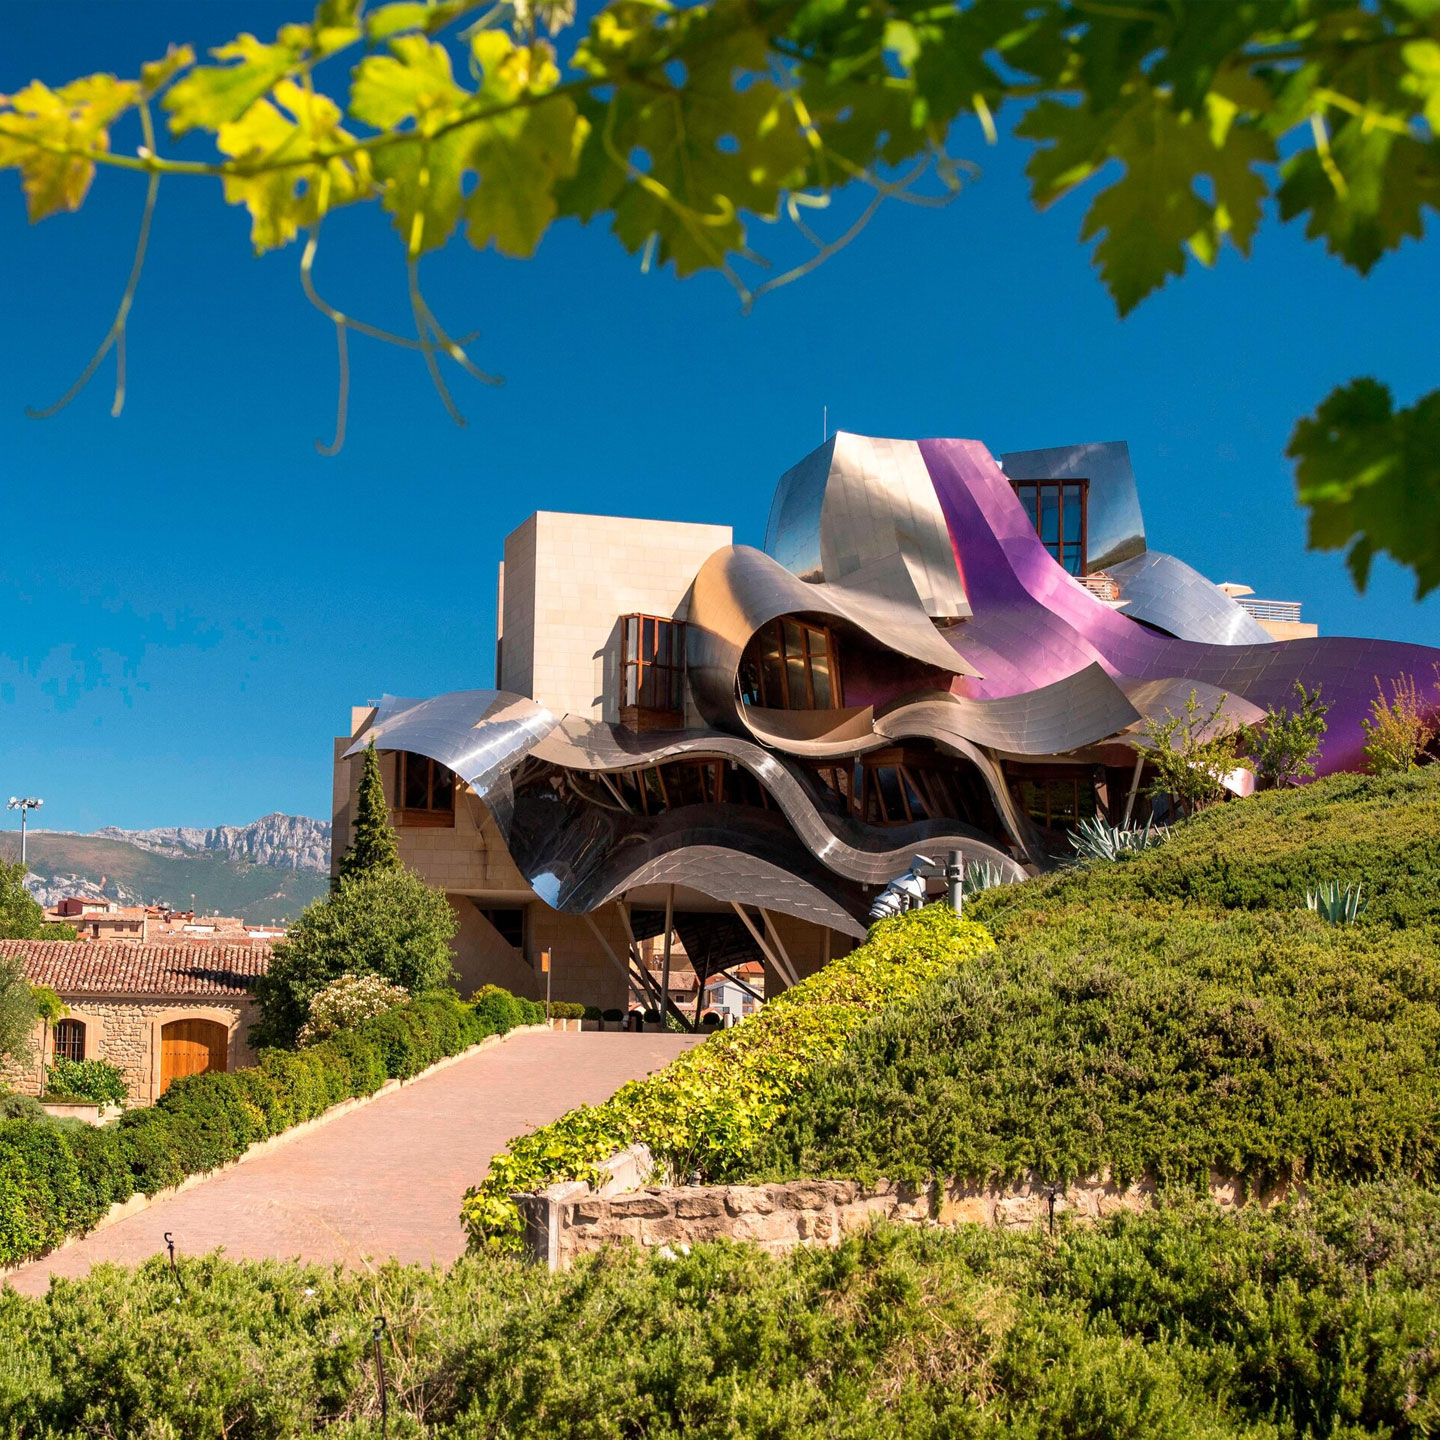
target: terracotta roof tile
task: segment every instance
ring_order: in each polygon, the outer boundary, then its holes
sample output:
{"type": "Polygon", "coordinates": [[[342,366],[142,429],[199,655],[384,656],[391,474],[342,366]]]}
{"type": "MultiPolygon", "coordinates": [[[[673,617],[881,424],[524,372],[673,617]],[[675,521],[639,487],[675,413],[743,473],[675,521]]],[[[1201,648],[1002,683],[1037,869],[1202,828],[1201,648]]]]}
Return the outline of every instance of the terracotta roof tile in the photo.
{"type": "Polygon", "coordinates": [[[213,943],[157,944],[0,940],[0,956],[20,957],[28,980],[51,987],[63,996],[84,994],[191,995],[243,993],[268,967],[271,949],[263,944],[226,945],[213,943]]]}

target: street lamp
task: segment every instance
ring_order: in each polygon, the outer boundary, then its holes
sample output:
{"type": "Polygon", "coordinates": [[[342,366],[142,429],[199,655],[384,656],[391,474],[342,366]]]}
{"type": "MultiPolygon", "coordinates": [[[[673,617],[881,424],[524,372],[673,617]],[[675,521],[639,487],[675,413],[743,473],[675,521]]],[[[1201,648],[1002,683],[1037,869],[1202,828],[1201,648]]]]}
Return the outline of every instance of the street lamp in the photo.
{"type": "Polygon", "coordinates": [[[7,809],[14,810],[18,809],[21,813],[21,841],[20,860],[22,865],[26,864],[27,852],[27,844],[26,837],[28,813],[32,810],[40,808],[44,803],[42,799],[30,797],[17,797],[11,796],[8,801],[7,809]]]}

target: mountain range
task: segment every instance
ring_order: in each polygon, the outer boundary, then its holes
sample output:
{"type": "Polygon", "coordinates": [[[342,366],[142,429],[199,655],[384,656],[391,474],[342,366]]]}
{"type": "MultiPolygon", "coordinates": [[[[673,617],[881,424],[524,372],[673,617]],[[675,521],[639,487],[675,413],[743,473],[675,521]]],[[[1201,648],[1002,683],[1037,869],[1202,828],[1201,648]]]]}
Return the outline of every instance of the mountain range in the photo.
{"type": "MultiPolygon", "coordinates": [[[[25,883],[36,899],[47,907],[72,894],[112,899],[122,904],[156,903],[206,913],[238,916],[252,923],[293,918],[328,890],[330,823],[276,812],[245,826],[167,827],[132,832],[109,826],[92,834],[31,830],[27,855],[30,871],[25,883]]],[[[11,832],[0,837],[0,855],[9,860],[18,858],[18,836],[11,832]]]]}

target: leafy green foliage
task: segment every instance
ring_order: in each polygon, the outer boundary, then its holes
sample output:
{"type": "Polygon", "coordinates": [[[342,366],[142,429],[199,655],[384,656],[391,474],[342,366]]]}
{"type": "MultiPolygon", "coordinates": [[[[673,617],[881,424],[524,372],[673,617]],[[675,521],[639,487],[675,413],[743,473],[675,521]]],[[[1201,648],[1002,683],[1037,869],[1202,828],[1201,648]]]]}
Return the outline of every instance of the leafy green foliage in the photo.
{"type": "Polygon", "coordinates": [[[1296,461],[1297,498],[1310,509],[1309,542],[1311,549],[1348,549],[1346,560],[1357,588],[1364,591],[1375,553],[1383,551],[1415,572],[1417,600],[1440,584],[1440,391],[1434,391],[1405,408],[1395,410],[1389,387],[1364,377],[1334,390],[1313,414],[1297,423],[1286,454],[1296,461]]]}
{"type": "MultiPolygon", "coordinates": [[[[309,21],[282,25],[270,41],[243,32],[203,64],[182,44],[129,80],[96,73],[53,89],[37,81],[0,100],[0,167],[19,170],[32,220],[79,208],[101,163],[146,174],[150,188],[134,274],[97,361],[123,333],[161,177],[219,178],[227,202],[247,207],[257,250],[307,240],[301,271],[307,297],[338,329],[342,357],[350,328],[421,352],[444,402],[459,419],[438,368],[441,357],[489,380],[441,325],[420,293],[415,264],[462,230],[472,247],[530,257],[557,220],[604,220],[626,250],[683,275],[718,271],[746,303],[812,270],[846,244],[885,200],[938,204],[955,195],[967,170],[945,147],[956,117],[974,114],[991,137],[1003,110],[1034,149],[1028,168],[1034,202],[1044,207],[1082,188],[1090,195],[1080,233],[1122,315],[1195,262],[1212,266],[1227,244],[1248,256],[1269,202],[1361,274],[1424,228],[1440,201],[1440,11],[1426,0],[1038,0],[973,0],[924,6],[909,0],[705,1],[686,5],[607,0],[564,55],[536,29],[543,17],[552,37],[572,24],[574,4],[403,0],[368,11],[351,0],[321,0],[309,21]],[[330,306],[314,291],[311,270],[323,220],[337,209],[377,200],[390,214],[409,270],[415,339],[385,333],[330,306]],[[180,161],[160,153],[150,110],[157,98],[173,136],[210,135],[214,158],[180,161]],[[785,269],[755,252],[756,225],[784,221],[806,257],[785,269]],[[847,186],[870,196],[858,222],[826,238],[814,226],[847,186]],[[112,149],[111,132],[133,114],[141,121],[134,151],[112,149]]],[[[1383,385],[1364,379],[1335,391],[1290,442],[1314,547],[1345,548],[1360,586],[1378,549],[1414,569],[1421,594],[1440,583],[1440,391],[1395,414],[1383,385]]]]}
{"type": "Polygon", "coordinates": [[[849,1036],[876,1010],[914,998],[948,970],[987,953],[992,945],[985,929],[957,917],[946,905],[931,905],[905,919],[885,920],[872,928],[867,944],[769,1001],[755,1017],[715,1035],[650,1078],[625,1085],[603,1105],[582,1107],[511,1143],[508,1152],[494,1157],[484,1182],[467,1192],[462,1213],[474,1244],[512,1245],[518,1237],[519,1219],[511,1194],[538,1190],[563,1179],[593,1179],[598,1163],[633,1143],[646,1144],[657,1162],[678,1175],[723,1179],[736,1173],[813,1068],[838,1054],[849,1036]]]}
{"type": "Polygon", "coordinates": [[[43,910],[23,885],[27,867],[20,862],[8,863],[0,859],[0,939],[48,939],[43,910]]]}
{"type": "MultiPolygon", "coordinates": [[[[33,1257],[95,1224],[112,1204],[136,1193],[152,1194],[238,1158],[251,1144],[312,1118],[344,1099],[371,1094],[390,1078],[409,1078],[491,1034],[503,1034],[518,1023],[533,1023],[544,1014],[538,1006],[496,1017],[443,992],[415,999],[299,1052],[262,1050],[258,1066],[233,1072],[210,1071],[176,1080],[153,1107],[129,1110],[116,1125],[101,1129],[71,1122],[56,1124],[30,1114],[0,1122],[0,1265],[33,1257]]],[[[53,1072],[71,1091],[97,1074],[89,1061],[78,1067],[59,1061],[53,1072]]]]}
{"type": "Polygon", "coordinates": [[[1226,696],[1222,694],[1208,710],[1199,703],[1197,691],[1192,689],[1179,715],[1166,708],[1163,720],[1155,716],[1145,717],[1140,734],[1155,775],[1150,794],[1169,799],[1186,816],[1224,797],[1224,778],[1239,766],[1239,751],[1244,738],[1243,728],[1231,722],[1225,712],[1226,696]]]}
{"type": "Polygon", "coordinates": [[[100,1060],[76,1061],[58,1057],[46,1069],[46,1095],[48,1099],[73,1098],[104,1104],[123,1105],[128,1098],[128,1089],[122,1072],[118,1067],[100,1060]]]}
{"type": "MultiPolygon", "coordinates": [[[[1371,715],[1360,722],[1367,738],[1364,752],[1370,772],[1377,775],[1408,773],[1419,764],[1426,749],[1436,734],[1437,726],[1428,714],[1413,676],[1402,676],[1393,680],[1388,700],[1377,678],[1377,696],[1371,703],[1371,715]]],[[[1435,690],[1440,694],[1440,679],[1435,690]]]]}
{"type": "Polygon", "coordinates": [[[32,1032],[37,1015],[35,999],[24,973],[23,964],[19,957],[0,954],[0,1061],[10,1060],[24,1065],[30,1057],[32,1032]]]}
{"type": "Polygon", "coordinates": [[[1312,695],[1298,680],[1295,686],[1297,704],[1293,711],[1287,706],[1269,706],[1264,721],[1243,731],[1240,744],[1247,753],[1259,787],[1263,789],[1286,785],[1297,779],[1315,777],[1314,761],[1321,741],[1328,727],[1325,718],[1330,706],[1321,700],[1321,687],[1318,683],[1312,695]]]}
{"type": "Polygon", "coordinates": [[[447,985],[452,975],[450,943],[458,924],[443,892],[428,885],[404,868],[369,871],[341,881],[332,893],[308,907],[283,941],[276,944],[268,972],[256,982],[255,993],[262,1012],[254,1037],[258,1044],[291,1045],[308,1016],[312,999],[331,982],[345,975],[375,974],[415,995],[447,985]]]}
{"type": "Polygon", "coordinates": [[[752,1160],[753,1173],[1006,1179],[1029,1170],[1054,1179],[1104,1171],[1202,1185],[1213,1170],[1258,1180],[1296,1175],[1354,1178],[1398,1172],[1434,1180],[1440,1168],[1440,774],[1423,771],[1382,780],[1344,775],[1214,808],[1174,830],[1163,847],[977,896],[969,911],[995,932],[1000,952],[985,968],[961,968],[935,993],[874,1018],[831,1064],[812,1072],[752,1160]],[[1370,900],[1363,927],[1334,927],[1299,907],[1316,870],[1358,875],[1370,900]]]}
{"type": "Polygon", "coordinates": [[[397,839],[391,827],[378,754],[372,741],[365,751],[351,843],[340,860],[337,872],[341,881],[368,873],[401,869],[397,839]]]}
{"type": "Polygon", "coordinates": [[[411,997],[403,987],[392,985],[377,975],[350,975],[346,974],[331,982],[315,994],[310,1001],[307,1019],[297,1035],[297,1042],[302,1046],[313,1044],[356,1026],[404,1003],[411,997]]]}
{"type": "Polygon", "coordinates": [[[1207,1205],[1186,1205],[1049,1237],[968,1227],[952,1234],[882,1228],[848,1239],[837,1251],[803,1250],[778,1260],[741,1245],[705,1245],[673,1260],[618,1249],[551,1276],[492,1255],[467,1257],[449,1270],[388,1265],[376,1271],[181,1256],[182,1296],[163,1259],[57,1282],[42,1300],[0,1295],[0,1428],[18,1435],[184,1435],[194,1440],[334,1432],[367,1437],[381,1433],[370,1335],[374,1313],[386,1315],[389,1433],[452,1440],[480,1434],[550,1440],[607,1435],[873,1440],[1077,1436],[1162,1440],[1277,1440],[1370,1434],[1415,1440],[1435,1429],[1440,1368],[1433,1339],[1440,1322],[1440,1202],[1432,1190],[1378,1187],[1318,1194],[1313,1204],[1225,1217],[1207,1205]]]}

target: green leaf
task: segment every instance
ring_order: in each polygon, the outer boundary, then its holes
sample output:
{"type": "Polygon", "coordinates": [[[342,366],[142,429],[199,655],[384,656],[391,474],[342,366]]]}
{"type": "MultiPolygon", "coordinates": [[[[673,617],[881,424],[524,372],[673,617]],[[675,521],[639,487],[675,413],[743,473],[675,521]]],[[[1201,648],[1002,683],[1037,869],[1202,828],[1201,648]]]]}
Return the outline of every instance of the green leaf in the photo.
{"type": "Polygon", "coordinates": [[[390,129],[405,121],[432,122],[450,117],[469,96],[453,79],[450,57],[444,46],[418,36],[405,36],[390,42],[391,55],[367,57],[355,70],[350,100],[350,115],[378,129],[390,129]]]}
{"type": "Polygon", "coordinates": [[[1258,167],[1273,159],[1273,141],[1255,125],[1236,120],[1241,110],[1232,100],[1212,92],[1199,112],[1177,113],[1166,95],[1139,85],[1127,93],[1127,105],[1104,111],[1047,100],[1037,104],[1016,129],[1021,136],[1046,142],[1027,167],[1036,204],[1046,205],[1117,160],[1125,167],[1121,177],[1095,197],[1082,225],[1082,239],[1099,239],[1094,258],[1122,316],[1172,276],[1184,273],[1187,249],[1204,264],[1212,264],[1226,237],[1246,253],[1261,217],[1266,185],[1258,167]],[[1208,181],[1209,198],[1197,188],[1200,181],[1208,181]]]}
{"type": "Polygon", "coordinates": [[[235,60],[238,64],[200,67],[175,84],[161,102],[170,116],[170,129],[177,137],[194,129],[217,130],[220,125],[237,121],[253,103],[268,92],[299,59],[301,47],[284,43],[264,44],[248,33],[210,52],[218,60],[235,60]]]}
{"type": "MultiPolygon", "coordinates": [[[[491,243],[504,255],[530,257],[557,212],[556,184],[573,173],[588,129],[569,96],[559,95],[528,107],[501,114],[479,126],[470,161],[480,178],[465,206],[468,240],[479,249],[491,243]]],[[[485,76],[479,96],[481,103],[503,104],[532,91],[551,91],[560,78],[547,47],[517,48],[495,32],[481,31],[474,39],[472,51],[485,76]]]]}
{"type": "Polygon", "coordinates": [[[1286,453],[1296,461],[1297,498],[1310,510],[1309,544],[1312,549],[1333,550],[1350,547],[1347,560],[1358,589],[1364,590],[1373,554],[1383,550],[1416,573],[1418,599],[1440,585],[1440,391],[1431,392],[1410,407],[1395,411],[1389,387],[1364,377],[1332,392],[1311,416],[1298,422],[1286,453]]]}
{"type": "Polygon", "coordinates": [[[274,86],[274,100],[260,99],[251,105],[240,120],[218,127],[217,147],[237,162],[275,166],[253,174],[226,175],[223,183],[226,202],[246,205],[252,216],[251,238],[257,252],[285,245],[322,214],[370,195],[370,161],[362,151],[346,159],[334,158],[323,163],[302,160],[316,148],[348,145],[353,138],[339,126],[340,109],[329,97],[306,91],[288,79],[274,86]]]}
{"type": "Polygon", "coordinates": [[[1289,220],[1307,214],[1306,238],[1323,238],[1329,250],[1362,273],[1367,273],[1385,253],[1398,247],[1406,237],[1420,239],[1424,232],[1424,208],[1440,209],[1440,140],[1420,141],[1355,117],[1339,127],[1329,147],[1335,173],[1329,172],[1319,151],[1307,149],[1286,162],[1278,195],[1282,219],[1289,220]]]}
{"type": "Polygon", "coordinates": [[[141,99],[140,85],[98,73],[52,90],[37,80],[13,96],[0,99],[0,128],[11,133],[0,135],[0,168],[18,167],[32,223],[61,211],[75,211],[82,204],[94,175],[94,162],[78,154],[62,154],[44,146],[105,153],[109,148],[109,125],[141,99]]]}

